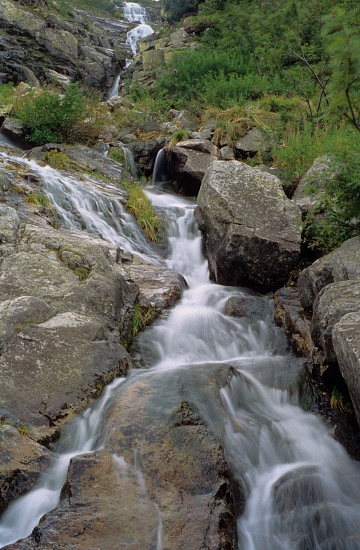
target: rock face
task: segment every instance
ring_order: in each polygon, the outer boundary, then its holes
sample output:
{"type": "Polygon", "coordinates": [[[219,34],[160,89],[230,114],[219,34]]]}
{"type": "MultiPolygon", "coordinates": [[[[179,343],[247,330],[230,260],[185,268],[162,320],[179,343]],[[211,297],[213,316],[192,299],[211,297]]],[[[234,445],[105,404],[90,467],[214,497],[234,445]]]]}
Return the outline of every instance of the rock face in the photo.
{"type": "Polygon", "coordinates": [[[333,344],[335,353],[338,360],[339,366],[347,385],[359,426],[360,426],[360,333],[359,329],[360,323],[360,313],[358,311],[353,313],[349,313],[343,316],[339,322],[335,326],[333,332],[333,344]]]}
{"type": "MultiPolygon", "coordinates": [[[[125,66],[124,46],[126,38],[126,26],[114,22],[114,33],[108,28],[104,29],[104,25],[97,26],[96,17],[89,25],[89,14],[84,17],[77,11],[72,13],[72,18],[64,19],[52,12],[45,2],[40,9],[25,3],[20,4],[9,0],[0,0],[0,26],[4,29],[0,41],[2,46],[0,54],[2,70],[8,81],[18,82],[25,81],[34,86],[42,82],[52,82],[54,69],[58,74],[69,76],[72,80],[83,79],[86,84],[105,90],[110,87],[117,68],[125,66]]],[[[107,27],[111,26],[111,22],[107,21],[107,27]]]]}
{"type": "Polygon", "coordinates": [[[8,547],[13,549],[38,548],[49,550],[70,548],[99,550],[156,548],[158,538],[161,533],[162,547],[174,550],[212,548],[230,549],[236,546],[236,518],[243,504],[243,497],[237,484],[230,474],[220,443],[224,420],[219,390],[237,373],[229,366],[198,365],[168,372],[150,373],[135,378],[124,384],[118,398],[109,412],[106,429],[108,434],[106,448],[91,455],[84,455],[72,459],[63,498],[58,508],[46,515],[31,537],[8,547]],[[205,416],[198,404],[210,403],[205,416]]]}
{"type": "Polygon", "coordinates": [[[313,305],[313,315],[311,325],[311,332],[314,343],[324,351],[329,362],[333,362],[337,360],[333,345],[332,338],[333,330],[337,323],[345,315],[351,312],[355,312],[360,310],[360,281],[341,281],[339,282],[330,284],[320,291],[313,305]]]}
{"type": "Polygon", "coordinates": [[[214,161],[202,181],[195,214],[205,238],[205,243],[211,274],[215,281],[221,284],[236,285],[249,284],[266,291],[279,287],[286,280],[300,253],[301,231],[301,213],[297,206],[284,195],[279,179],[274,176],[252,168],[240,161],[214,161]]]}
{"type": "Polygon", "coordinates": [[[311,336],[310,324],[311,318],[310,314],[303,309],[300,302],[297,289],[289,287],[280,288],[274,295],[276,307],[275,314],[275,321],[280,325],[284,327],[288,338],[291,343],[294,350],[302,357],[311,357],[314,349],[314,345],[311,336]]]}
{"type": "Polygon", "coordinates": [[[360,277],[360,237],[355,237],[346,241],[337,249],[316,261],[309,267],[302,271],[298,280],[298,286],[300,299],[302,304],[305,309],[311,309],[315,298],[322,288],[331,283],[346,280],[358,280],[360,277]]]}
{"type": "Polygon", "coordinates": [[[180,142],[168,152],[169,161],[168,162],[169,176],[175,180],[181,189],[189,196],[194,196],[198,194],[202,180],[207,170],[211,164],[217,157],[217,148],[209,141],[205,139],[192,139],[180,142]]]}

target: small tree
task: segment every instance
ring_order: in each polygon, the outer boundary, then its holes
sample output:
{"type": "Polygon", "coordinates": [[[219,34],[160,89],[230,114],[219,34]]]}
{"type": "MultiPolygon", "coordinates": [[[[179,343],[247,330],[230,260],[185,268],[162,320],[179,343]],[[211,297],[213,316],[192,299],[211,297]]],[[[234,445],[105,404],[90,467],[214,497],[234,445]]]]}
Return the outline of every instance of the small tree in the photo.
{"type": "Polygon", "coordinates": [[[327,88],[329,104],[327,114],[337,119],[346,118],[360,132],[360,19],[358,10],[347,11],[343,8],[336,7],[326,16],[323,32],[326,45],[326,52],[329,57],[329,64],[332,74],[327,88]]]}

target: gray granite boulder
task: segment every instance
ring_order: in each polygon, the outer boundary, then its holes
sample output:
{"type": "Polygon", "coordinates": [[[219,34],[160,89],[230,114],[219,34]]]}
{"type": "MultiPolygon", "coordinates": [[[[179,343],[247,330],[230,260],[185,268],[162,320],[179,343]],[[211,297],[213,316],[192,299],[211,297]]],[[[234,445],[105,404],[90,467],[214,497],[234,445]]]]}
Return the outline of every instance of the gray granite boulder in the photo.
{"type": "Polygon", "coordinates": [[[261,290],[268,291],[279,287],[288,277],[300,254],[301,230],[301,213],[298,207],[284,195],[280,181],[274,176],[250,167],[240,161],[215,161],[211,165],[202,182],[198,198],[198,203],[195,214],[204,237],[211,275],[217,283],[231,285],[252,285],[261,290]]]}
{"type": "Polygon", "coordinates": [[[346,280],[359,280],[360,276],[360,237],[355,237],[344,242],[339,248],[317,260],[300,274],[297,285],[298,287],[300,300],[304,309],[311,309],[315,298],[322,288],[331,283],[346,280]]]}

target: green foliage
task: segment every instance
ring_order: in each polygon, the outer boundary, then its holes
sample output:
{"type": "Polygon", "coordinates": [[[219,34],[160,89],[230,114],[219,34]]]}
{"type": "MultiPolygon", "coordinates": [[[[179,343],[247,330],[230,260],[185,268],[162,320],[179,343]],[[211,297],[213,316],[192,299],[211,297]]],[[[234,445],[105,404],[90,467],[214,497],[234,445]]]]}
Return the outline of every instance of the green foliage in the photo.
{"type": "Polygon", "coordinates": [[[142,228],[148,238],[153,242],[157,242],[159,237],[163,230],[161,220],[155,212],[153,206],[140,185],[126,182],[122,182],[121,184],[129,193],[126,207],[135,217],[139,226],[142,228]]]}
{"type": "Polygon", "coordinates": [[[17,428],[19,433],[24,436],[28,434],[30,429],[30,425],[27,423],[21,423],[17,428]]]}
{"type": "Polygon", "coordinates": [[[23,99],[16,107],[16,113],[21,122],[27,130],[27,139],[38,146],[48,142],[60,142],[65,141],[75,123],[79,122],[84,117],[85,107],[83,96],[77,84],[71,84],[67,89],[65,95],[62,97],[49,89],[45,89],[40,92],[33,91],[27,94],[23,99]]]}
{"type": "Polygon", "coordinates": [[[326,16],[323,32],[326,43],[326,52],[329,57],[329,67],[331,71],[331,76],[327,89],[329,101],[327,114],[338,119],[346,117],[359,132],[360,130],[360,10],[347,11],[343,8],[337,7],[326,16]]]}
{"type": "Polygon", "coordinates": [[[51,204],[49,198],[45,195],[30,193],[25,197],[25,201],[36,206],[50,208],[51,204]]]}
{"type": "Polygon", "coordinates": [[[173,23],[176,21],[180,21],[181,17],[185,14],[191,12],[196,11],[200,0],[164,0],[164,5],[166,16],[166,18],[169,23],[173,23]]]}
{"type": "Polygon", "coordinates": [[[0,87],[0,113],[1,115],[1,110],[6,106],[11,105],[14,90],[13,83],[10,83],[6,84],[1,84],[0,87]]]}
{"type": "Polygon", "coordinates": [[[112,147],[109,152],[108,155],[108,156],[110,159],[120,163],[123,164],[125,163],[125,158],[123,149],[119,147],[112,147]]]}
{"type": "Polygon", "coordinates": [[[178,129],[172,133],[170,140],[169,145],[170,148],[174,146],[177,143],[188,139],[189,135],[187,131],[183,129],[178,129]]]}
{"type": "Polygon", "coordinates": [[[64,152],[56,150],[52,150],[48,152],[47,152],[45,156],[44,157],[44,161],[48,163],[52,168],[59,170],[63,169],[64,170],[70,168],[71,164],[71,162],[69,158],[64,152]]]}
{"type": "Polygon", "coordinates": [[[325,194],[318,200],[317,209],[326,212],[326,216],[315,224],[308,220],[307,234],[311,236],[310,246],[319,248],[325,252],[334,249],[347,239],[360,234],[360,145],[357,131],[352,129],[340,131],[327,142],[327,151],[333,156],[334,171],[335,177],[325,181],[325,194]]]}
{"type": "Polygon", "coordinates": [[[146,306],[139,304],[141,303],[136,303],[134,307],[134,313],[131,326],[130,332],[131,332],[130,336],[133,337],[137,335],[141,331],[149,324],[153,321],[156,316],[155,306],[149,305],[151,306],[146,306]]]}

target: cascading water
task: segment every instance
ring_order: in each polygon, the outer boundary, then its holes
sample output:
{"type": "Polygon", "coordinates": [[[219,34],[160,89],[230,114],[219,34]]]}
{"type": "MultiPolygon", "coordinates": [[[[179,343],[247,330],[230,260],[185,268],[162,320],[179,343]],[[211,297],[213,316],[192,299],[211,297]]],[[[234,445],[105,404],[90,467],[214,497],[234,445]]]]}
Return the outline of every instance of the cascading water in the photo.
{"type": "Polygon", "coordinates": [[[124,2],[124,17],[130,22],[137,22],[141,23],[127,33],[127,44],[129,45],[134,56],[136,55],[137,46],[137,42],[147,36],[153,33],[154,31],[151,26],[146,23],[146,10],[136,3],[128,2],[124,2]]]}
{"type": "MultiPolygon", "coordinates": [[[[238,520],[239,550],[360,550],[360,497],[357,491],[360,479],[359,465],[350,459],[343,449],[330,435],[318,417],[302,411],[297,405],[296,393],[288,391],[303,364],[288,351],[284,332],[273,324],[273,302],[264,296],[264,313],[261,318],[239,319],[225,315],[225,305],[229,298],[251,296],[246,289],[215,285],[209,281],[207,263],[202,253],[202,240],[193,215],[194,205],[192,201],[151,188],[147,193],[154,204],[168,220],[169,255],[167,265],[185,276],[189,286],[180,302],[168,315],[145,331],[138,340],[138,347],[148,364],[149,372],[171,370],[215,362],[230,364],[239,372],[220,393],[226,414],[223,444],[228,462],[236,478],[242,481],[246,498],[245,511],[238,520]]],[[[61,485],[67,465],[64,457],[65,465],[54,465],[48,476],[44,476],[36,489],[10,507],[1,522],[0,533],[2,546],[28,534],[39,520],[40,515],[57,504],[61,485]],[[47,491],[49,476],[59,480],[50,504],[33,513],[42,490],[47,491]],[[31,517],[24,528],[9,520],[15,517],[22,518],[26,507],[31,517]]],[[[73,225],[65,207],[67,188],[62,199],[54,192],[52,199],[66,224],[73,225]]],[[[133,468],[138,477],[139,493],[144,490],[136,458],[132,467],[120,457],[114,457],[118,469],[133,468]]],[[[104,221],[100,210],[92,209],[90,226],[101,234],[104,221]]],[[[83,451],[84,447],[70,441],[61,449],[65,457],[83,451]]],[[[158,550],[162,548],[162,534],[166,526],[162,524],[161,504],[154,503],[158,514],[158,550]]],[[[79,186],[77,202],[72,202],[72,215],[79,219],[74,209],[88,207],[81,196],[85,191],[79,186]]],[[[103,439],[91,434],[91,444],[85,444],[86,450],[97,449],[103,439]]],[[[142,372],[133,370],[131,378],[120,381],[119,390],[142,372]]],[[[108,387],[113,399],[121,399],[115,384],[108,387]]],[[[97,418],[95,434],[99,433],[103,411],[97,418]]],[[[206,403],[198,403],[205,417],[209,408],[206,403]]],[[[103,400],[110,402],[106,396],[96,405],[103,410],[103,400]]],[[[93,415],[85,411],[83,418],[93,415]]],[[[81,424],[80,420],[75,422],[75,427],[81,424]]],[[[58,182],[64,177],[58,174],[58,182]]]]}
{"type": "MultiPolygon", "coordinates": [[[[123,2],[123,14],[125,19],[130,23],[139,22],[140,24],[127,32],[127,38],[126,43],[130,48],[133,56],[136,56],[137,46],[137,42],[143,38],[153,33],[154,31],[151,26],[147,24],[146,9],[140,6],[139,4],[131,2],[123,2]]],[[[121,79],[121,70],[119,73],[115,75],[112,87],[109,91],[107,97],[109,99],[117,96],[121,79]]],[[[126,59],[126,68],[130,65],[133,59],[126,59]]]]}

